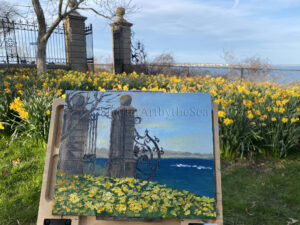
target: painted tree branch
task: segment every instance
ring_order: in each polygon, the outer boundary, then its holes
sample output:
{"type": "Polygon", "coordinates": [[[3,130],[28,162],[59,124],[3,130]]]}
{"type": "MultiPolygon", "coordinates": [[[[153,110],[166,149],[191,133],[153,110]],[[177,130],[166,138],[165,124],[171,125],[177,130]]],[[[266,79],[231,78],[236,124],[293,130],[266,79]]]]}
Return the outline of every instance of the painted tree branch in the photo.
{"type": "MultiPolygon", "coordinates": [[[[81,116],[74,125],[69,128],[69,132],[61,136],[61,142],[63,141],[71,134],[75,127],[77,127],[78,123],[87,116],[94,112],[96,110],[107,110],[111,109],[113,105],[107,105],[99,107],[98,105],[102,102],[107,102],[107,100],[105,101],[103,101],[104,98],[110,96],[111,96],[111,94],[105,93],[101,93],[100,97],[98,97],[98,92],[96,92],[94,96],[95,98],[95,99],[91,107],[91,108],[81,115],[81,116]]],[[[72,98],[82,94],[79,92],[78,94],[78,92],[71,96],[69,98],[68,94],[65,101],[66,101],[67,105],[68,108],[66,109],[72,110],[72,106],[71,104],[72,98]]],[[[112,100],[120,95],[116,95],[115,97],[110,99],[111,100],[112,100]]],[[[101,116],[105,116],[107,115],[101,114],[101,116]]]]}

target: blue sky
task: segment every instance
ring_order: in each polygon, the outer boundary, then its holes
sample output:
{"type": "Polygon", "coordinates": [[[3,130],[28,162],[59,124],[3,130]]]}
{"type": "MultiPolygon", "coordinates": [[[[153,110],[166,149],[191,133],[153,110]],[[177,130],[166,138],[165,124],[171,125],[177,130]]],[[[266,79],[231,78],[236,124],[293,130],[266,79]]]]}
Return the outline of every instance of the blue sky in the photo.
{"type": "MultiPolygon", "coordinates": [[[[258,56],[272,64],[299,64],[300,52],[300,0],[171,0],[131,0],[140,8],[138,12],[127,17],[128,21],[134,24],[132,29],[135,33],[135,39],[143,41],[150,60],[159,54],[167,52],[172,53],[177,63],[224,63],[223,54],[224,50],[232,52],[238,59],[254,56],[258,56]]],[[[90,12],[83,11],[82,14],[88,17],[86,24],[92,23],[94,30],[94,54],[99,62],[110,62],[112,55],[112,38],[110,22],[90,12]]],[[[11,0],[18,5],[31,6],[31,0],[11,0]]],[[[40,0],[44,5],[46,0],[40,0]]]]}
{"type": "MultiPolygon", "coordinates": [[[[135,39],[140,40],[144,43],[150,59],[164,52],[168,52],[172,53],[176,61],[182,63],[224,63],[222,56],[224,50],[232,52],[238,58],[244,58],[254,56],[258,56],[264,59],[268,59],[271,64],[299,64],[300,52],[300,0],[294,0],[183,0],[154,0],[150,1],[142,0],[133,0],[140,8],[139,12],[128,17],[128,20],[134,24],[132,29],[135,33],[135,39]]],[[[92,23],[94,28],[94,53],[100,62],[104,62],[111,57],[112,53],[111,32],[109,22],[96,16],[90,14],[87,23],[92,23]]]]}
{"type": "MultiPolygon", "coordinates": [[[[210,94],[202,93],[155,93],[145,92],[141,93],[133,92],[127,92],[126,94],[130,94],[133,99],[131,105],[137,109],[136,116],[140,116],[142,119],[142,123],[135,126],[140,135],[144,135],[144,130],[148,128],[150,136],[157,136],[160,140],[159,145],[167,150],[200,153],[213,153],[213,145],[211,111],[211,101],[210,94]]],[[[104,117],[99,117],[98,125],[97,146],[99,148],[103,147],[109,149],[110,126],[111,120],[104,117]]],[[[113,102],[113,110],[120,106],[119,98],[115,98],[113,102]]],[[[92,95],[92,91],[88,93],[92,95]]]]}

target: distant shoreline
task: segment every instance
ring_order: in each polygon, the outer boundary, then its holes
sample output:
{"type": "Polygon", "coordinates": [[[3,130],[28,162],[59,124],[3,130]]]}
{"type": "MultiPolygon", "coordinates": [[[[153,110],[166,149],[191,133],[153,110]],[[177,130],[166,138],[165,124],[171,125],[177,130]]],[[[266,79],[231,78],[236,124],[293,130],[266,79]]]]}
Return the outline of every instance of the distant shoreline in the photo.
{"type": "MultiPolygon", "coordinates": [[[[164,150],[164,154],[161,155],[162,160],[163,159],[171,158],[178,159],[182,159],[184,158],[189,159],[187,158],[194,159],[214,159],[214,155],[213,154],[205,153],[199,153],[183,152],[168,150],[164,150]]],[[[97,149],[96,154],[96,158],[108,158],[108,149],[104,148],[99,148],[101,149],[97,149]]],[[[154,153],[154,158],[156,158],[155,154],[154,153]]]]}

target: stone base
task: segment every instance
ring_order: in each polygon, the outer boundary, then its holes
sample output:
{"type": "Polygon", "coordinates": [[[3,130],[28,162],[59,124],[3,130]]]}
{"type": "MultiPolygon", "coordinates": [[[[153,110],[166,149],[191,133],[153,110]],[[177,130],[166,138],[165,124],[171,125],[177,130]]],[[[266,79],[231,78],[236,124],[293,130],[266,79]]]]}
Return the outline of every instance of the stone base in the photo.
{"type": "Polygon", "coordinates": [[[113,158],[115,159],[109,159],[107,163],[106,170],[106,175],[110,177],[120,178],[123,177],[135,177],[136,171],[136,161],[131,159],[117,158],[113,158]]]}

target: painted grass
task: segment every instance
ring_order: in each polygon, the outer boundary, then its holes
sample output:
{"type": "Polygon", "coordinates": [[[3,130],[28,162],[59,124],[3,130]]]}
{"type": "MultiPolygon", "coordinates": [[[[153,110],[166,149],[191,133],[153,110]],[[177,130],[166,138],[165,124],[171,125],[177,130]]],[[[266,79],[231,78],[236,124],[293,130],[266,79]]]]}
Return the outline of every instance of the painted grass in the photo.
{"type": "Polygon", "coordinates": [[[59,171],[57,177],[53,213],[57,215],[85,215],[90,216],[113,217],[151,218],[189,218],[216,219],[215,200],[212,198],[197,195],[187,191],[179,191],[160,184],[156,182],[138,180],[133,178],[113,178],[101,176],[96,177],[91,175],[66,175],[63,171],[59,171]]]}

